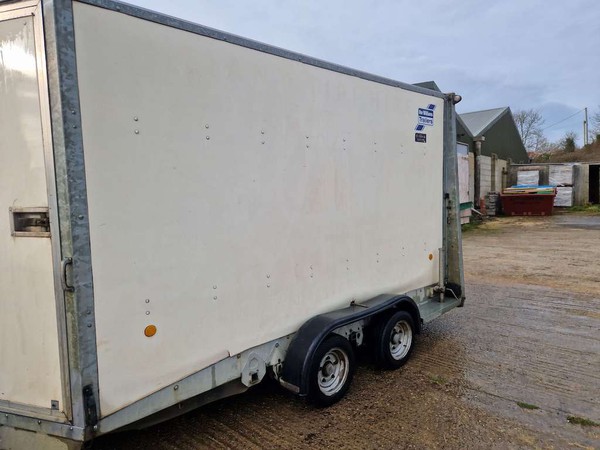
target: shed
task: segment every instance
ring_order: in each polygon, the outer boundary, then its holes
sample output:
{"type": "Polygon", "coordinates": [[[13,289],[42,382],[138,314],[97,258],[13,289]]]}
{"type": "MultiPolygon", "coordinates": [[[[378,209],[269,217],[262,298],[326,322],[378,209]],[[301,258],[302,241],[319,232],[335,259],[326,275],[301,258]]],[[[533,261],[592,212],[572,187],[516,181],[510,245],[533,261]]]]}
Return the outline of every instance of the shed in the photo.
{"type": "Polygon", "coordinates": [[[474,142],[481,137],[485,138],[481,146],[481,154],[490,157],[494,154],[499,158],[505,160],[510,160],[514,163],[528,163],[529,159],[511,111],[509,107],[497,108],[460,114],[458,115],[469,131],[474,142]]]}
{"type": "MultiPolygon", "coordinates": [[[[486,195],[490,192],[498,192],[507,186],[507,166],[511,163],[529,163],[529,158],[509,107],[501,107],[486,110],[457,114],[456,132],[459,145],[459,154],[463,153],[466,146],[468,158],[459,158],[459,164],[469,165],[468,180],[462,180],[461,184],[465,185],[468,196],[469,202],[463,202],[462,198],[460,204],[470,208],[474,203],[475,208],[484,209],[486,195]]],[[[421,87],[441,92],[437,84],[433,80],[415,84],[421,87]]],[[[459,168],[461,174],[467,174],[465,167],[459,168]]]]}

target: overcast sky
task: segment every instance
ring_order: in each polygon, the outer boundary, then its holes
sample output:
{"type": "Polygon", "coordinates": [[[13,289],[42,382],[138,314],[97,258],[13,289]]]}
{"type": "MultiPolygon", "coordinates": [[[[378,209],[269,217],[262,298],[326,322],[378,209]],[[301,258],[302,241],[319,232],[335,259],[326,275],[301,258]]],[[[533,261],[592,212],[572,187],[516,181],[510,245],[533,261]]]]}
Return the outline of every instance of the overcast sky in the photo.
{"type": "MultiPolygon", "coordinates": [[[[463,112],[507,106],[513,110],[534,108],[542,111],[546,128],[586,107],[592,112],[600,110],[600,0],[511,0],[497,1],[475,0],[383,0],[375,1],[343,0],[248,0],[128,0],[138,5],[208,26],[340,64],[411,83],[434,79],[443,91],[455,91],[464,97],[457,111],[463,112]]],[[[581,143],[583,112],[544,131],[550,140],[558,140],[568,131],[576,131],[581,143]]]]}

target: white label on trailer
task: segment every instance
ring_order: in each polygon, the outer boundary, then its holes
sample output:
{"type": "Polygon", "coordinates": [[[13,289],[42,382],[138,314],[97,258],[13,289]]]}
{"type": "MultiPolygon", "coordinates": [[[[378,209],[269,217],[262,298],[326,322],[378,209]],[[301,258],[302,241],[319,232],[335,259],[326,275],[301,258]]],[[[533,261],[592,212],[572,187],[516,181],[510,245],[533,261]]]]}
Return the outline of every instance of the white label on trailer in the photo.
{"type": "Polygon", "coordinates": [[[424,125],[429,126],[433,126],[434,122],[434,111],[427,109],[419,108],[418,111],[418,123],[424,125]]]}

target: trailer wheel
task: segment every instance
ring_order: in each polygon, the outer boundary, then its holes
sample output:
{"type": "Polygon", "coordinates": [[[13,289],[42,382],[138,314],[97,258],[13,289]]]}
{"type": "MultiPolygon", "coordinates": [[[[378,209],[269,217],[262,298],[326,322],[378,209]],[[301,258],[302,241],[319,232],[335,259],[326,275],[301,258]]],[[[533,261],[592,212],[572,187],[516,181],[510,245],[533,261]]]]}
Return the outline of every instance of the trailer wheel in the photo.
{"type": "Polygon", "coordinates": [[[346,393],[350,386],[356,367],[354,351],[349,341],[340,335],[333,334],[322,342],[315,352],[311,369],[309,374],[310,380],[309,385],[308,400],[318,406],[328,406],[333,404],[340,400],[346,393]]]}
{"type": "Polygon", "coordinates": [[[397,369],[404,365],[411,355],[413,348],[415,332],[414,322],[411,315],[405,311],[399,311],[387,318],[385,318],[376,325],[374,332],[374,350],[376,362],[379,367],[386,369],[397,369]]]}

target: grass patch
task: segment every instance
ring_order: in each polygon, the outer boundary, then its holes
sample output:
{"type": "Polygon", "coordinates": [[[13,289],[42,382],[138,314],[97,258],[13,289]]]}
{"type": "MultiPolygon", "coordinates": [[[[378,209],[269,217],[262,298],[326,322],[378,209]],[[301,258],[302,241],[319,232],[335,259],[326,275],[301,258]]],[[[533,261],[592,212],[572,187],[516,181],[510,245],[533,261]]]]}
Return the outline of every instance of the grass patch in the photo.
{"type": "Polygon", "coordinates": [[[578,424],[576,425],[586,426],[599,427],[600,425],[600,424],[591,420],[584,418],[576,416],[567,416],[567,421],[572,424],[578,424]]]}
{"type": "Polygon", "coordinates": [[[445,377],[432,375],[430,377],[430,381],[435,384],[438,385],[444,385],[447,383],[447,379],[443,378],[445,377]]]}
{"type": "Polygon", "coordinates": [[[596,214],[600,214],[600,205],[587,205],[585,206],[573,206],[568,209],[568,211],[573,212],[579,212],[596,214]]]}
{"type": "Polygon", "coordinates": [[[464,233],[465,233],[476,230],[482,226],[483,222],[481,221],[474,221],[469,223],[463,224],[461,226],[463,234],[464,233]]]}
{"type": "Polygon", "coordinates": [[[531,404],[524,402],[516,402],[518,406],[524,409],[532,410],[536,410],[540,408],[536,405],[531,404]]]}

